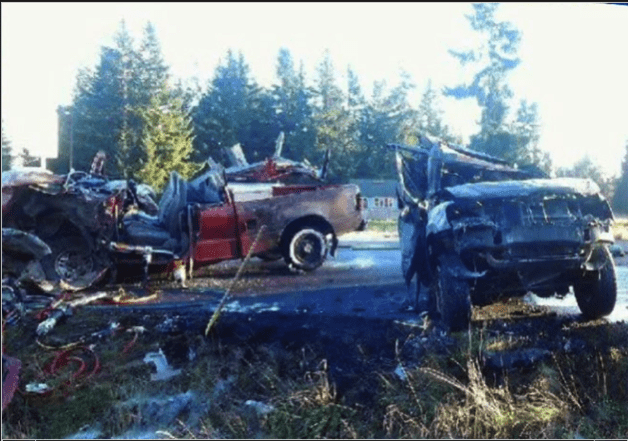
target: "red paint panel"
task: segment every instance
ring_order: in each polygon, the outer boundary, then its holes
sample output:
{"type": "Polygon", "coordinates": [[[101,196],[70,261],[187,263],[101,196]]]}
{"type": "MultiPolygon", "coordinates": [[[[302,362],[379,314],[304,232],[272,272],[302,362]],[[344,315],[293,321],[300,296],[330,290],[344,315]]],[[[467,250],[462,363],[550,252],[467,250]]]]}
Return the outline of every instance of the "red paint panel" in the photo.
{"type": "Polygon", "coordinates": [[[210,263],[239,257],[239,253],[236,232],[236,223],[233,209],[230,205],[226,204],[219,206],[214,206],[203,209],[200,213],[200,217],[199,221],[200,229],[199,236],[196,243],[194,257],[194,261],[202,263],[210,263]]]}

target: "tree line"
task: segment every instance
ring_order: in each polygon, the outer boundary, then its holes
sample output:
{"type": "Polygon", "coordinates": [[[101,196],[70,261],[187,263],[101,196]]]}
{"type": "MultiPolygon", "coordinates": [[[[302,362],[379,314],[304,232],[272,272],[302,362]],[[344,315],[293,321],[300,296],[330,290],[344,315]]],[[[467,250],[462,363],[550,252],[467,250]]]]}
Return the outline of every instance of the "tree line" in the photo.
{"type": "MultiPolygon", "coordinates": [[[[385,148],[388,143],[415,144],[420,135],[427,134],[460,144],[460,137],[453,133],[444,120],[440,102],[442,96],[460,99],[474,98],[482,111],[478,133],[471,136],[470,147],[505,159],[524,167],[534,167],[550,173],[552,166],[548,154],[539,149],[539,116],[537,104],[521,100],[514,114],[510,110],[513,94],[508,83],[508,74],[519,65],[518,51],[521,34],[511,23],[498,21],[494,16],[499,4],[475,4],[467,18],[473,30],[483,36],[483,44],[471,51],[449,51],[472,76],[469,82],[438,90],[428,81],[417,104],[410,98],[416,86],[408,73],[401,72],[397,84],[387,85],[385,81],[375,81],[369,96],[362,89],[358,73],[348,66],[342,83],[328,51],[320,61],[311,79],[307,78],[303,62],[296,63],[290,51],[281,47],[275,62],[275,81],[271,87],[261,87],[253,77],[242,53],[227,51],[205,88],[194,81],[174,81],[165,62],[155,27],[148,22],[137,44],[122,21],[114,37],[114,45],[101,48],[99,62],[95,68],[83,68],[77,76],[71,105],[59,107],[59,155],[47,165],[57,173],[67,173],[70,163],[74,169],[89,170],[93,156],[99,151],[107,153],[107,172],[110,176],[131,178],[150,184],[159,191],[167,181],[169,172],[175,170],[188,179],[209,156],[228,165],[224,149],[240,142],[248,161],[259,161],[272,154],[278,134],[285,133],[283,157],[319,165],[327,148],[331,150],[329,176],[332,181],[344,182],[352,178],[395,178],[393,154],[385,148]]],[[[616,183],[604,182],[599,169],[590,161],[586,169],[611,198],[616,183]]],[[[559,170],[559,174],[583,176],[582,168],[559,170]]],[[[26,151],[20,153],[24,165],[33,160],[26,151]]],[[[5,164],[5,140],[3,127],[3,168],[5,164]]]]}

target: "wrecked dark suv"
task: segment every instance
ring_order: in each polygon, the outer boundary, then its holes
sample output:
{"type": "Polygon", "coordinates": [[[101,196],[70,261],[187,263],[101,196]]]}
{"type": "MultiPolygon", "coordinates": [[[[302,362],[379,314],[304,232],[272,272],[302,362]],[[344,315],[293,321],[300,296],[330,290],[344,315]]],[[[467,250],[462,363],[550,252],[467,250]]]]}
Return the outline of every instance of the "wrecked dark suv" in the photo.
{"type": "Polygon", "coordinates": [[[598,318],[612,313],[616,299],[615,267],[608,246],[614,241],[610,229],[613,219],[612,211],[594,181],[574,178],[547,179],[538,171],[519,170],[498,159],[463,148],[422,137],[420,145],[413,147],[394,145],[400,184],[399,200],[402,211],[399,220],[403,272],[408,285],[416,274],[418,295],[420,284],[430,287],[423,308],[454,331],[468,328],[472,305],[485,305],[503,297],[523,296],[530,291],[541,297],[566,296],[572,287],[581,311],[586,318],[598,318]]]}

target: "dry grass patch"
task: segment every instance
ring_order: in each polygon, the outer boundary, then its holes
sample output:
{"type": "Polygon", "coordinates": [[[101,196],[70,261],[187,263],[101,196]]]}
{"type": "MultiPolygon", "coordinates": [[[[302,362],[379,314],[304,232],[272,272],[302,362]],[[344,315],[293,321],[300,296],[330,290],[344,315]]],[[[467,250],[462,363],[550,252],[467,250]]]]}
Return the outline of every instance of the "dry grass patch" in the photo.
{"type": "Polygon", "coordinates": [[[627,218],[616,218],[612,227],[612,231],[615,239],[620,240],[627,241],[629,237],[629,223],[627,218]]]}

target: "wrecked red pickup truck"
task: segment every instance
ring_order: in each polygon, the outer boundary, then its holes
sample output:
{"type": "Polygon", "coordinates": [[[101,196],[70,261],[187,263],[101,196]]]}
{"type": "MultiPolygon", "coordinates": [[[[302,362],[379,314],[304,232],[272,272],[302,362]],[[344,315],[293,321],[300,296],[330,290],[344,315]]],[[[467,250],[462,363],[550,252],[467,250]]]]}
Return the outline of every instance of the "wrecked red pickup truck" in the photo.
{"type": "MultiPolygon", "coordinates": [[[[264,228],[251,253],[265,260],[284,259],[289,266],[295,269],[308,271],[316,269],[325,261],[328,253],[334,255],[338,243],[337,235],[360,229],[365,225],[359,203],[360,196],[358,187],[353,185],[290,185],[278,184],[270,186],[271,197],[239,201],[224,180],[224,174],[212,163],[207,171],[189,182],[184,181],[177,173],[173,172],[159,204],[158,217],[150,218],[141,213],[128,215],[123,220],[123,232],[120,240],[129,245],[151,247],[158,261],[161,255],[171,255],[188,262],[195,268],[229,259],[244,258],[252,246],[259,231],[264,228]]],[[[123,252],[129,247],[113,245],[116,251],[123,252]]]]}
{"type": "Polygon", "coordinates": [[[130,181],[110,181],[99,175],[75,172],[63,177],[43,170],[15,171],[3,177],[3,269],[19,278],[26,269],[39,286],[58,286],[59,282],[79,288],[88,286],[103,278],[105,274],[132,263],[143,263],[146,277],[150,268],[157,270],[172,270],[178,260],[187,264],[188,271],[225,260],[243,258],[249,252],[259,231],[263,229],[251,253],[265,260],[284,259],[291,268],[307,271],[314,270],[324,262],[328,254],[334,255],[337,245],[337,235],[359,229],[365,225],[359,203],[360,198],[358,186],[318,184],[272,185],[268,197],[240,202],[226,184],[224,170],[209,160],[205,172],[191,181],[185,181],[174,171],[158,205],[154,204],[149,190],[130,181]]]}

